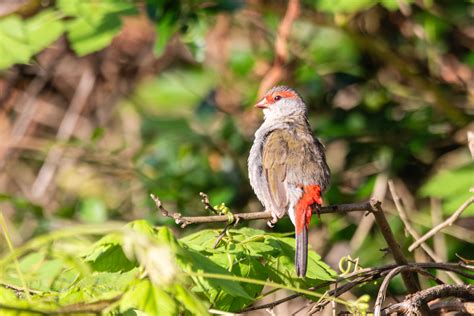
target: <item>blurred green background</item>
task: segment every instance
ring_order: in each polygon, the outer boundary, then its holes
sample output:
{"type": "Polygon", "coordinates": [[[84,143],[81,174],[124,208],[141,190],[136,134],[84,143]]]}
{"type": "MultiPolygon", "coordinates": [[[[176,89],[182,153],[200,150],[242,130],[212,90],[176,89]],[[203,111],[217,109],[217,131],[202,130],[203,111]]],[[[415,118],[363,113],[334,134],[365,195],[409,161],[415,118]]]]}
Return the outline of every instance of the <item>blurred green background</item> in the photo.
{"type": "MultiPolygon", "coordinates": [[[[0,208],[6,217],[15,246],[40,234],[78,223],[99,223],[145,219],[156,225],[167,225],[180,235],[188,234],[204,227],[176,228],[172,220],[161,217],[148,195],[152,192],[161,198],[167,209],[189,215],[206,215],[198,192],[207,192],[213,204],[224,203],[237,213],[263,210],[249,186],[246,163],[254,132],[263,118],[253,106],[261,80],[273,64],[276,30],[286,10],[287,1],[232,0],[198,1],[29,0],[0,4],[0,181],[0,208]]],[[[290,32],[283,83],[296,88],[309,106],[311,127],[325,144],[333,181],[324,198],[326,204],[357,202],[375,196],[383,201],[393,229],[405,249],[409,244],[387,188],[387,180],[392,179],[416,229],[422,233],[452,213],[473,193],[468,191],[474,184],[474,166],[468,143],[468,131],[474,132],[473,118],[474,110],[474,7],[472,1],[396,0],[302,0],[301,11],[290,32]]],[[[328,215],[313,220],[310,243],[334,267],[342,256],[360,257],[362,266],[379,264],[384,243],[370,219],[355,213],[346,216],[328,215]]],[[[472,205],[453,226],[446,229],[434,246],[444,260],[456,260],[455,254],[473,254],[474,209],[472,205]]],[[[291,222],[284,218],[275,231],[292,232],[291,222]]],[[[264,222],[243,224],[263,228],[264,222]]],[[[0,252],[6,251],[6,243],[0,242],[0,252]]],[[[426,255],[415,252],[419,259],[426,255]]]]}

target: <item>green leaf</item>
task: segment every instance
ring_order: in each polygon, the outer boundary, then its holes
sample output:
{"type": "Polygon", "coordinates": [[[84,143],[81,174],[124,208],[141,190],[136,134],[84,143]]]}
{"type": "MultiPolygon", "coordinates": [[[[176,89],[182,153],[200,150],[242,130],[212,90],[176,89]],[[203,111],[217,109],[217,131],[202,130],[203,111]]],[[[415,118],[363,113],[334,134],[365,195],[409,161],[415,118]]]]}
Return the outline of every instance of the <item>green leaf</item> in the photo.
{"type": "Polygon", "coordinates": [[[315,5],[317,9],[324,12],[335,13],[349,13],[356,12],[362,10],[367,9],[374,5],[379,1],[375,0],[317,0],[315,5]]]}
{"type": "Polygon", "coordinates": [[[132,222],[131,222],[126,225],[126,227],[130,227],[132,229],[147,236],[151,237],[155,235],[155,231],[153,227],[145,220],[136,220],[132,222]]]}
{"type": "Polygon", "coordinates": [[[218,235],[218,230],[203,230],[192,234],[191,234],[180,239],[179,242],[188,247],[198,251],[211,250],[216,239],[218,235]]]}
{"type": "MultiPolygon", "coordinates": [[[[230,272],[207,257],[193,250],[189,249],[186,253],[178,257],[178,261],[184,270],[186,271],[201,272],[199,271],[216,274],[232,275],[230,272]]],[[[209,297],[213,297],[216,291],[220,290],[238,297],[249,298],[251,297],[245,291],[239,283],[231,281],[216,279],[210,279],[200,278],[199,284],[209,297]]]]}
{"type": "Polygon", "coordinates": [[[320,256],[312,250],[308,250],[308,259],[307,274],[305,279],[300,279],[296,277],[294,262],[295,248],[295,242],[294,238],[273,238],[268,240],[269,244],[280,251],[280,255],[269,258],[267,265],[269,268],[271,279],[276,282],[288,284],[290,285],[301,284],[305,286],[316,283],[316,281],[332,281],[337,274],[326,264],[322,261],[320,256]]]}
{"type": "MultiPolygon", "coordinates": [[[[128,259],[124,253],[122,248],[123,240],[123,236],[117,233],[113,233],[105,236],[94,244],[88,252],[84,255],[84,260],[90,264],[95,271],[110,272],[125,272],[130,270],[137,266],[137,263],[128,259]]],[[[148,236],[154,236],[155,232],[152,226],[144,220],[138,220],[127,224],[126,227],[148,236]]]]}
{"type": "Polygon", "coordinates": [[[110,299],[122,294],[124,290],[128,288],[138,275],[138,268],[124,273],[97,272],[83,278],[65,292],[60,294],[59,301],[60,304],[64,305],[80,303],[86,303],[101,300],[110,299]]]}
{"type": "Polygon", "coordinates": [[[25,20],[15,15],[8,16],[0,19],[0,69],[4,69],[16,63],[27,63],[33,55],[37,53],[46,47],[58,38],[63,33],[63,23],[59,20],[56,12],[52,10],[45,10],[30,18],[25,20]]]}
{"type": "MultiPolygon", "coordinates": [[[[233,269],[233,273],[244,277],[266,281],[268,275],[264,266],[255,258],[248,256],[239,262],[233,269]]],[[[250,299],[241,297],[235,297],[234,295],[226,293],[222,293],[216,298],[215,304],[221,309],[231,311],[238,311],[253,303],[254,299],[250,299]]],[[[254,298],[258,296],[263,289],[263,285],[260,285],[248,283],[241,283],[241,285],[250,297],[254,298]]]]}
{"type": "MultiPolygon", "coordinates": [[[[70,286],[79,273],[73,266],[66,262],[66,258],[62,259],[47,259],[45,251],[39,251],[28,254],[19,261],[20,269],[22,273],[22,276],[28,288],[39,291],[55,291],[70,286]]],[[[13,285],[21,287],[24,285],[17,273],[13,263],[4,268],[5,272],[4,280],[13,285]]]]}
{"type": "Polygon", "coordinates": [[[59,0],[57,5],[63,13],[73,18],[67,22],[66,27],[68,35],[68,39],[73,49],[79,56],[83,56],[101,49],[109,45],[115,36],[120,31],[122,23],[120,18],[124,15],[137,14],[134,4],[124,0],[104,0],[100,1],[88,0],[83,1],[71,0],[59,0]]]}
{"type": "Polygon", "coordinates": [[[79,56],[83,56],[101,49],[109,45],[113,39],[113,38],[119,31],[121,27],[121,21],[119,17],[114,15],[106,15],[99,25],[91,24],[90,20],[82,18],[78,18],[72,21],[67,24],[68,38],[73,49],[79,56]]]}
{"type": "Polygon", "coordinates": [[[179,308],[172,296],[171,296],[164,290],[156,286],[148,280],[146,279],[134,285],[126,292],[121,300],[120,309],[122,312],[132,308],[137,309],[150,315],[175,315],[179,314],[179,308]]]}
{"type": "MultiPolygon", "coordinates": [[[[155,114],[166,115],[173,117],[178,114],[189,113],[194,110],[194,106],[201,101],[202,96],[206,95],[215,83],[216,79],[212,72],[207,69],[199,70],[175,71],[164,72],[153,80],[147,82],[143,84],[137,89],[135,99],[140,103],[142,107],[152,110],[155,114]]],[[[181,131],[178,127],[170,127],[172,131],[181,131]]],[[[170,120],[171,118],[160,118],[161,121],[170,120]]],[[[194,137],[197,137],[193,131],[194,137]]],[[[182,123],[175,122],[179,124],[184,124],[182,123]]]]}
{"type": "MultiPolygon", "coordinates": [[[[398,10],[400,6],[400,2],[404,2],[407,6],[411,3],[415,1],[413,0],[401,0],[403,1],[397,0],[380,0],[380,4],[386,8],[391,11],[398,10]]],[[[429,7],[425,1],[424,5],[427,7],[429,7]]]]}
{"type": "Polygon", "coordinates": [[[0,305],[5,306],[5,307],[0,309],[0,315],[5,316],[37,316],[39,313],[30,312],[26,310],[35,310],[44,311],[44,314],[46,314],[50,311],[57,309],[57,306],[50,302],[45,302],[45,297],[40,296],[32,296],[33,301],[30,303],[24,298],[22,293],[16,293],[12,290],[8,289],[3,286],[0,286],[0,305]],[[6,308],[8,306],[14,308],[10,310],[6,308]],[[17,309],[24,309],[24,311],[20,311],[17,309]]]}
{"type": "Polygon", "coordinates": [[[43,10],[25,22],[25,29],[27,36],[28,43],[31,49],[36,53],[42,50],[48,46],[60,37],[64,31],[64,25],[59,16],[57,11],[49,10],[43,10]]]}
{"type": "Polygon", "coordinates": [[[204,302],[197,297],[189,290],[185,287],[179,284],[175,284],[175,296],[176,300],[184,306],[186,310],[190,312],[193,315],[208,315],[208,307],[204,303],[204,302]]]}
{"type": "Polygon", "coordinates": [[[101,223],[107,221],[107,211],[105,203],[101,199],[95,198],[85,198],[81,203],[79,211],[79,217],[83,222],[90,223],[101,223]]]}
{"type": "Polygon", "coordinates": [[[156,38],[154,47],[153,52],[158,57],[164,52],[167,45],[172,36],[177,32],[178,28],[176,21],[173,16],[168,14],[163,16],[156,24],[156,38]]]}
{"type": "MultiPolygon", "coordinates": [[[[443,200],[443,213],[449,215],[453,213],[458,207],[473,194],[468,191],[474,184],[474,163],[469,164],[453,170],[444,170],[437,173],[421,187],[419,194],[424,197],[428,197],[429,196],[439,198],[443,200]]],[[[474,215],[474,205],[472,205],[463,212],[462,216],[470,216],[474,215]]]]}
{"type": "Polygon", "coordinates": [[[125,272],[131,270],[137,266],[137,262],[131,262],[125,255],[123,251],[121,246],[117,245],[110,244],[106,245],[103,245],[97,248],[90,254],[86,258],[86,262],[87,260],[95,271],[108,272],[125,272]]]}

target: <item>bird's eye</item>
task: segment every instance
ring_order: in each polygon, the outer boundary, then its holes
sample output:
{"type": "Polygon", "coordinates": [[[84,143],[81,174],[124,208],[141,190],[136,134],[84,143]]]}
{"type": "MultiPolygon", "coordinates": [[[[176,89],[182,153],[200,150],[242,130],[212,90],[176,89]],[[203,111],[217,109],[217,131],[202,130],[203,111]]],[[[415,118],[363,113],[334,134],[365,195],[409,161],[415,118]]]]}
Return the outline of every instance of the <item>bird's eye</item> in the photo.
{"type": "Polygon", "coordinates": [[[274,98],[275,101],[277,101],[283,98],[279,95],[276,95],[274,98]]]}

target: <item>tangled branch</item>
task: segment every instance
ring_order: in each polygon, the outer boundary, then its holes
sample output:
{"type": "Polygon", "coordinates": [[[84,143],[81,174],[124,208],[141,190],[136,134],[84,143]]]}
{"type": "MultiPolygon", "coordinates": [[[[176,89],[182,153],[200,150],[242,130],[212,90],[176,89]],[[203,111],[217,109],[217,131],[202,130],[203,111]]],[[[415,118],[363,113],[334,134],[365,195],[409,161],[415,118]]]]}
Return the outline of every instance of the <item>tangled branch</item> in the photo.
{"type": "MultiPolygon", "coordinates": [[[[394,313],[406,315],[420,315],[425,311],[430,314],[433,312],[433,309],[439,309],[447,306],[444,304],[440,305],[438,302],[436,305],[428,306],[428,303],[441,298],[453,297],[460,298],[469,302],[474,302],[474,285],[444,285],[440,285],[424,290],[418,292],[414,294],[407,296],[404,301],[390,306],[383,310],[384,314],[389,314],[394,313]]],[[[451,305],[451,309],[455,307],[454,310],[468,313],[466,305],[458,302],[455,306],[451,305]]]]}
{"type": "MultiPolygon", "coordinates": [[[[455,290],[444,290],[444,283],[426,269],[435,269],[457,274],[474,281],[474,267],[464,262],[458,264],[437,262],[429,263],[409,263],[403,253],[391,230],[380,201],[376,199],[371,200],[357,203],[343,204],[325,206],[313,209],[313,213],[320,214],[338,213],[342,214],[359,211],[366,212],[372,214],[381,232],[396,263],[392,265],[377,268],[361,269],[333,281],[325,282],[309,289],[314,291],[322,289],[332,285],[333,289],[327,292],[329,297],[311,305],[311,313],[322,310],[333,298],[342,295],[356,286],[382,278],[384,279],[378,293],[374,308],[374,315],[380,315],[385,314],[388,308],[382,309],[389,283],[396,275],[400,274],[408,291],[414,296],[427,291],[421,291],[416,273],[433,279],[440,285],[443,290],[436,292],[440,295],[455,290]]],[[[200,193],[205,209],[219,215],[200,216],[184,216],[180,213],[167,211],[159,198],[151,193],[151,197],[163,216],[173,218],[177,224],[183,228],[190,224],[222,222],[227,222],[222,235],[231,226],[241,221],[248,220],[269,220],[271,216],[271,211],[234,214],[230,212],[220,215],[219,211],[212,207],[206,194],[200,193]]],[[[294,294],[287,297],[268,304],[248,307],[240,312],[272,308],[302,295],[294,294]]],[[[430,307],[426,305],[429,301],[425,303],[412,305],[402,302],[391,306],[398,306],[399,310],[416,310],[426,314],[430,312],[430,307]]],[[[470,297],[471,287],[458,283],[457,293],[462,293],[455,297],[470,297]]],[[[461,304],[454,306],[440,306],[435,308],[451,308],[460,310],[465,305],[461,304]]],[[[424,296],[420,296],[420,302],[422,302],[424,296]]],[[[218,237],[215,245],[220,241],[218,237]]]]}
{"type": "MultiPolygon", "coordinates": [[[[399,265],[407,265],[408,262],[403,253],[391,230],[382,208],[381,202],[376,199],[372,199],[365,202],[325,206],[313,209],[313,212],[317,214],[338,213],[344,213],[358,211],[363,211],[372,213],[381,232],[395,261],[399,265]]],[[[165,217],[173,218],[177,224],[184,228],[189,224],[222,222],[233,223],[238,220],[267,220],[271,218],[271,212],[268,211],[264,212],[242,213],[235,214],[229,213],[222,215],[198,216],[186,217],[179,213],[172,213],[165,209],[159,198],[152,194],[150,195],[157,207],[165,217]]],[[[402,271],[402,277],[407,289],[410,293],[414,293],[420,289],[416,276],[412,271],[402,271]]],[[[225,229],[229,228],[228,224],[225,229]]]]}
{"type": "MultiPolygon", "coordinates": [[[[442,282],[425,269],[431,269],[454,272],[469,279],[474,280],[474,274],[468,272],[474,270],[474,267],[461,263],[436,263],[428,262],[426,263],[412,263],[400,266],[393,264],[380,267],[361,269],[332,281],[325,282],[315,287],[311,287],[310,290],[315,291],[326,288],[331,285],[335,285],[335,288],[328,292],[328,299],[323,299],[312,307],[312,311],[316,312],[322,310],[331,301],[331,297],[338,297],[349,291],[355,287],[378,279],[383,278],[386,285],[382,285],[379,292],[382,291],[384,296],[389,282],[392,278],[403,271],[411,271],[416,272],[434,279],[439,283],[442,282]]],[[[256,306],[251,306],[239,311],[242,313],[256,310],[267,309],[271,309],[281,304],[301,296],[303,294],[294,294],[273,302],[256,306]]],[[[383,300],[378,298],[379,306],[382,306],[383,300]]]]}
{"type": "Polygon", "coordinates": [[[438,225],[434,227],[428,232],[423,236],[414,242],[407,250],[412,251],[418,247],[428,239],[435,235],[437,232],[448,226],[452,225],[463,212],[473,203],[474,203],[474,196],[472,196],[462,204],[450,217],[438,225]]]}

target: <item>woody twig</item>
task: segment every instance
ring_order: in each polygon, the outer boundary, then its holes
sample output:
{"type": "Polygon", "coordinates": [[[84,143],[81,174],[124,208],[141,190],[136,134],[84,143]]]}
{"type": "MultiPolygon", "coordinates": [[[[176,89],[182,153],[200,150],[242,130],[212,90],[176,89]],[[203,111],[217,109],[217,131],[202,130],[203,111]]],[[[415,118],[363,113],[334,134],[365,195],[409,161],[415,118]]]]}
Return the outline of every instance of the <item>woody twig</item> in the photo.
{"type": "MultiPolygon", "coordinates": [[[[408,262],[401,249],[394,237],[381,205],[381,202],[376,199],[372,199],[368,201],[356,203],[322,206],[318,211],[318,214],[326,214],[331,213],[342,214],[359,211],[373,213],[376,222],[379,227],[391,253],[395,261],[399,265],[406,265],[408,262]]],[[[191,224],[196,224],[222,222],[229,222],[229,215],[191,216],[184,216],[180,213],[170,213],[164,208],[159,198],[151,194],[151,197],[154,201],[158,209],[161,211],[162,215],[174,219],[176,223],[183,228],[191,224]]],[[[250,220],[267,220],[272,218],[270,211],[263,212],[241,213],[232,215],[241,221],[250,220]]],[[[408,291],[413,293],[420,289],[416,275],[410,271],[405,271],[401,274],[408,291]]]]}

